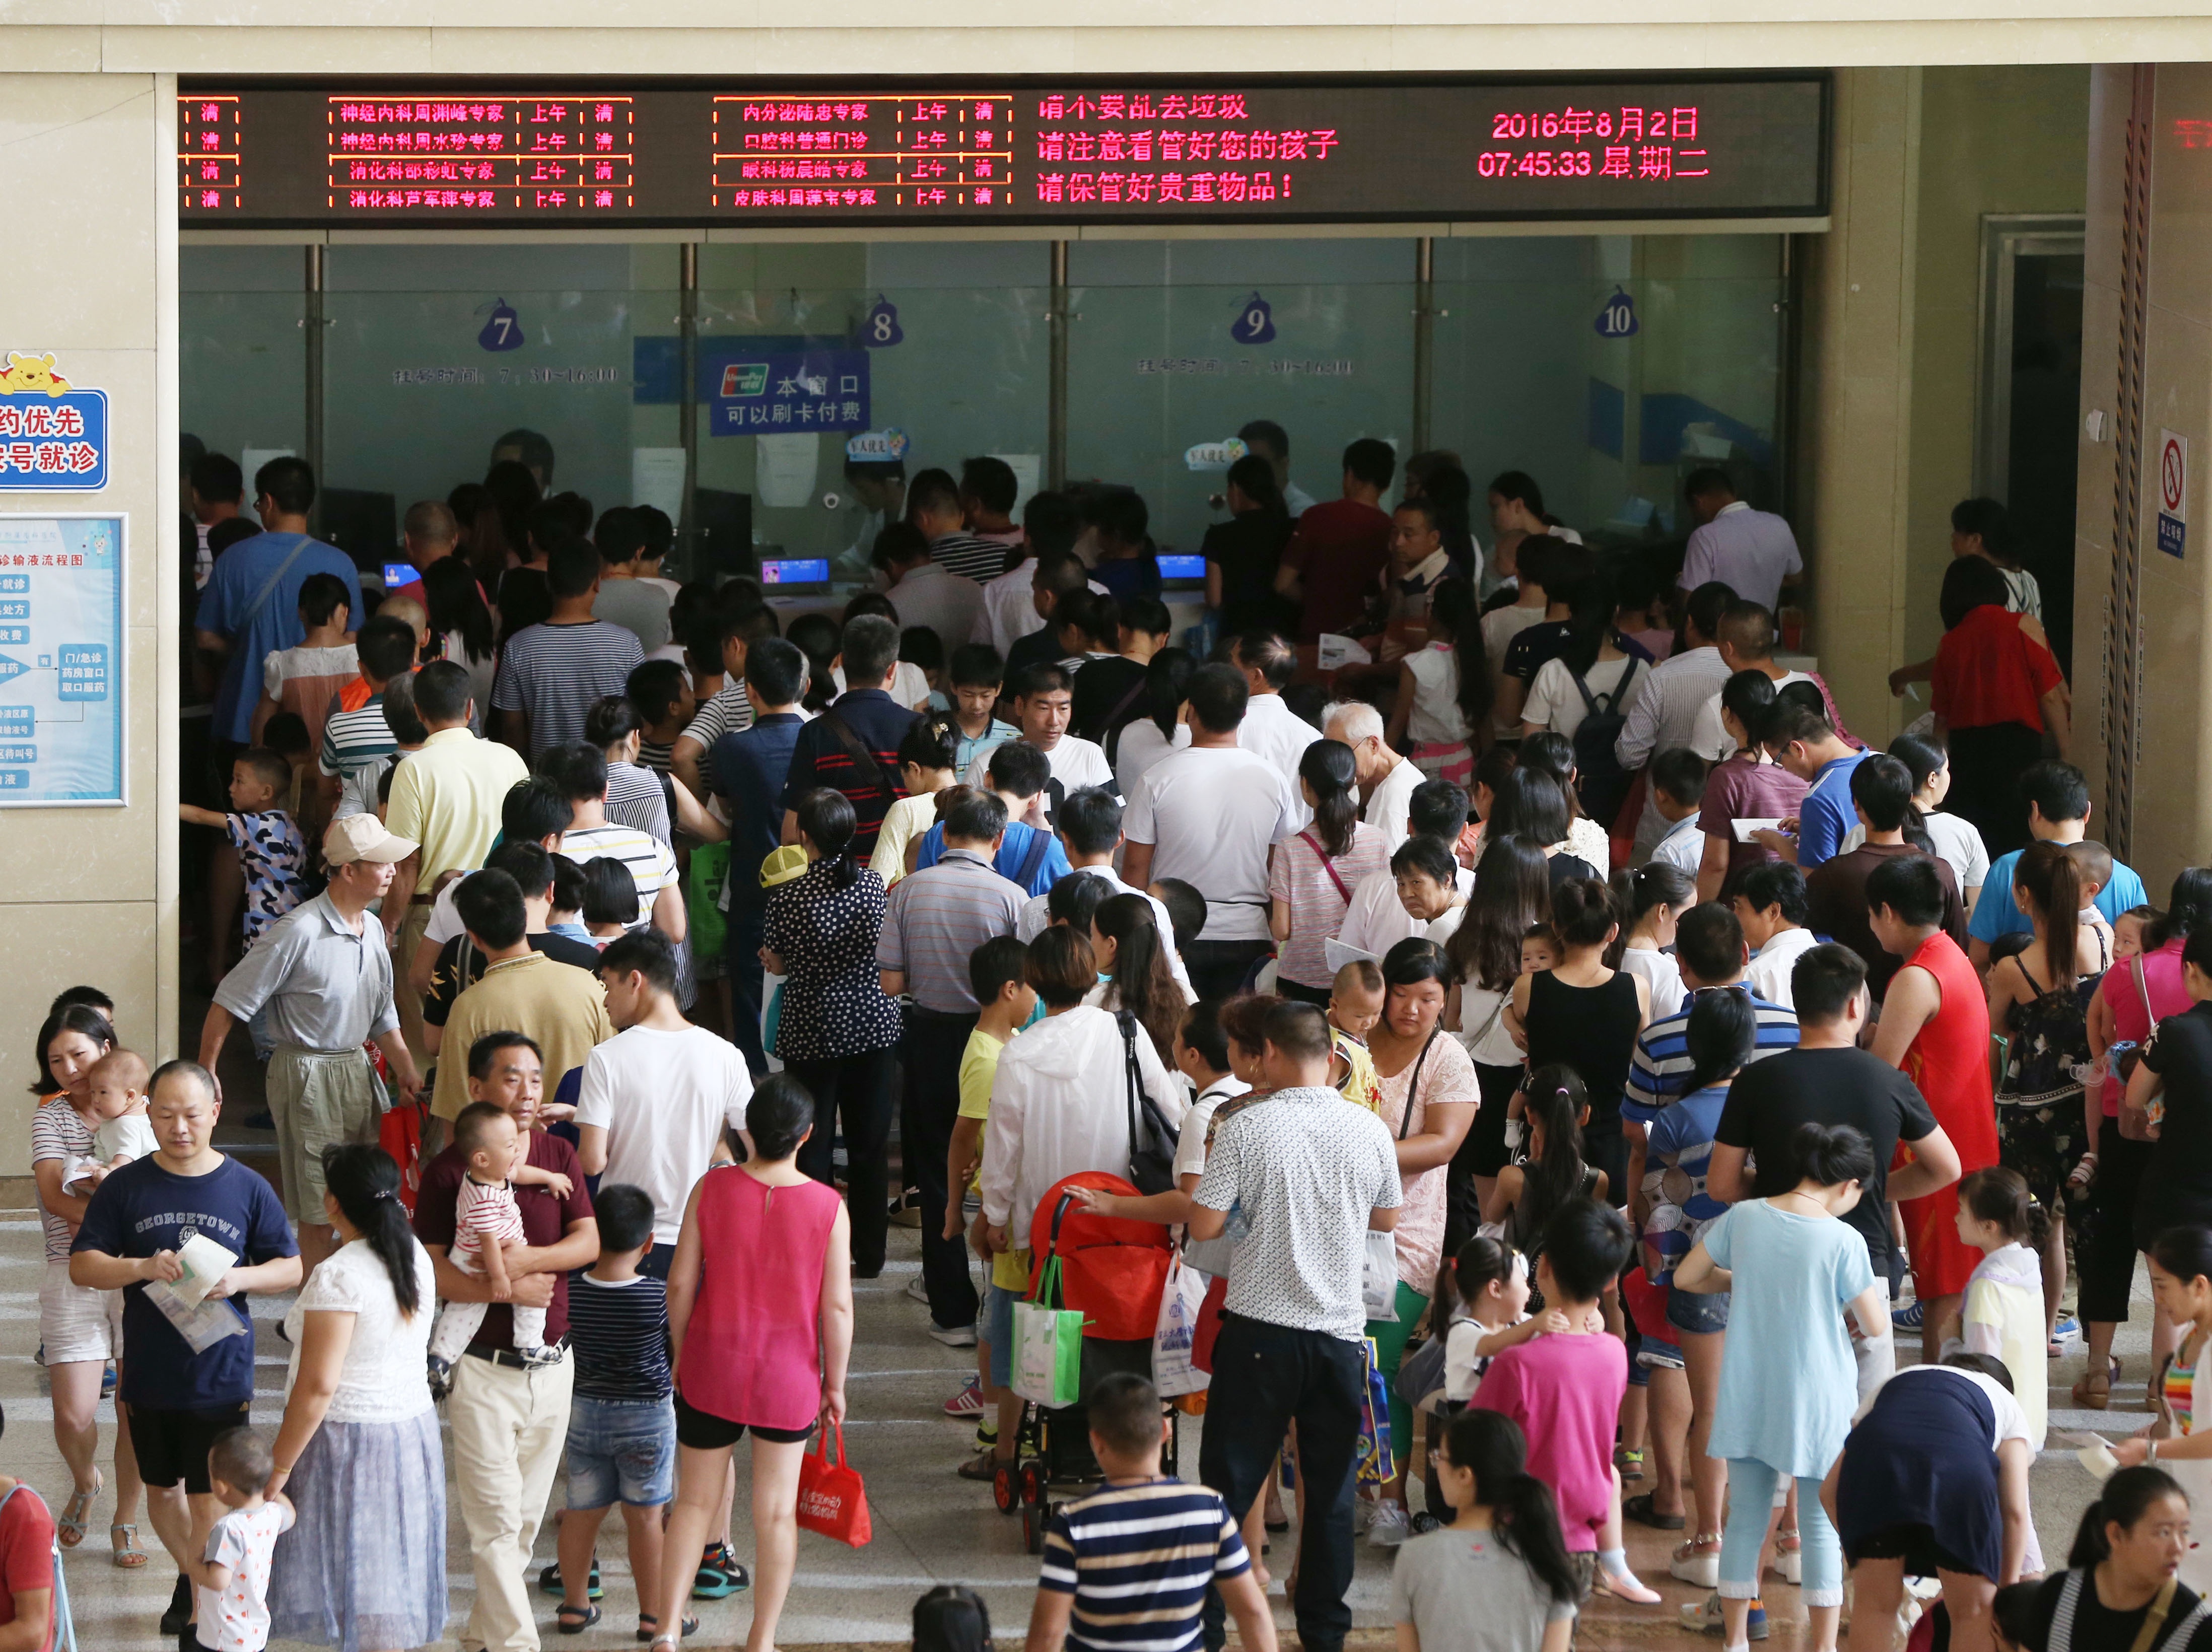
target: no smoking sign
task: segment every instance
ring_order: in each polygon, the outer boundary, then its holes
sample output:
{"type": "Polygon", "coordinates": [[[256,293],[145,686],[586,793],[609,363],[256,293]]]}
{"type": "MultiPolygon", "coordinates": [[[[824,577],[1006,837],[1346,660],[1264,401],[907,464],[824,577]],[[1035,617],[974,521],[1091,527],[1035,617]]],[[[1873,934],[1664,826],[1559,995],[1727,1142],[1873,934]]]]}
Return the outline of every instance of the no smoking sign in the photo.
{"type": "Polygon", "coordinates": [[[2158,459],[2159,512],[2157,527],[2157,542],[2159,550],[2179,559],[2185,555],[2186,538],[2186,510],[2188,494],[2188,438],[2171,431],[2160,430],[2158,459]]]}

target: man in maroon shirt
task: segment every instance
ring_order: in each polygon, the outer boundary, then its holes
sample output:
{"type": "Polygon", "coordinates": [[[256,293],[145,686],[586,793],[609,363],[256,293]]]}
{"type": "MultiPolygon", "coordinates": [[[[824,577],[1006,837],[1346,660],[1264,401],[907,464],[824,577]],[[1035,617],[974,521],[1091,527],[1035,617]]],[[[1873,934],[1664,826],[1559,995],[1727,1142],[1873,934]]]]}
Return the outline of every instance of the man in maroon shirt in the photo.
{"type": "Polygon", "coordinates": [[[1342,498],[1311,507],[1299,518],[1294,533],[1285,548],[1276,577],[1277,592],[1303,603],[1299,641],[1311,644],[1323,633],[1347,634],[1363,619],[1389,556],[1393,519],[1379,508],[1378,500],[1392,482],[1396,460],[1392,447],[1379,440],[1364,438],[1351,442],[1343,455],[1342,498]]]}
{"type": "Polygon", "coordinates": [[[415,1215],[416,1232],[432,1258],[441,1298],[489,1304],[476,1335],[453,1370],[448,1410],[460,1503],[475,1561],[476,1602],[459,1639],[468,1645],[500,1649],[538,1644],[526,1568],[566,1442],[574,1373],[567,1357],[568,1272],[594,1263],[599,1253],[597,1224],[583,1171],[570,1143],[532,1129],[543,1099],[544,1077],[538,1045],[519,1033],[493,1033],[477,1040],[467,1054],[469,1099],[503,1107],[526,1136],[528,1164],[568,1178],[566,1195],[542,1185],[514,1188],[527,1247],[507,1254],[511,1302],[495,1301],[485,1276],[461,1272],[449,1259],[465,1156],[451,1146],[425,1166],[415,1215]],[[557,1362],[526,1368],[513,1346],[512,1305],[544,1308],[546,1345],[563,1353],[557,1362]]]}

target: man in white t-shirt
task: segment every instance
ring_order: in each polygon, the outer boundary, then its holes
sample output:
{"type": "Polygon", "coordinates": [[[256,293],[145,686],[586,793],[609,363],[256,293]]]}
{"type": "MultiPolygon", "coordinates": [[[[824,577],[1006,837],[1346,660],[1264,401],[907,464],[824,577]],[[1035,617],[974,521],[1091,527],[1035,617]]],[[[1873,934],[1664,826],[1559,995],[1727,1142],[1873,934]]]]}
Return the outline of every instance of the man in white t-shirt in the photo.
{"type": "Polygon", "coordinates": [[[1808,908],[1805,878],[1797,867],[1790,863],[1772,859],[1745,869],[1729,901],[1753,954],[1744,977],[1757,998],[1794,1010],[1792,975],[1797,958],[1819,943],[1819,938],[1805,926],[1808,908]]]}
{"type": "Polygon", "coordinates": [[[1272,847],[1295,833],[1297,816],[1279,772],[1263,757],[1238,747],[1237,736],[1249,696],[1242,672],[1231,665],[1210,664],[1194,671],[1185,689],[1191,746],[1169,755],[1152,768],[1126,815],[1123,878],[1133,888],[1147,889],[1156,878],[1182,878],[1205,896],[1208,908],[1202,938],[1184,948],[1190,979],[1203,999],[1233,995],[1255,965],[1273,949],[1269,932],[1268,869],[1272,847]]]}
{"type": "Polygon", "coordinates": [[[1310,817],[1301,801],[1299,767],[1308,747],[1322,737],[1319,731],[1289,708],[1281,694],[1296,675],[1298,657],[1293,646],[1278,632],[1251,632],[1235,640],[1234,662],[1244,677],[1249,695],[1245,717],[1238,731],[1238,745],[1270,761],[1283,775],[1291,797],[1299,801],[1300,826],[1310,817]]]}
{"type": "Polygon", "coordinates": [[[1388,848],[1393,854],[1409,835],[1407,819],[1412,793],[1426,779],[1421,769],[1386,744],[1384,722],[1378,709],[1364,702],[1340,702],[1328,708],[1323,718],[1327,738],[1340,741],[1353,750],[1357,778],[1365,800],[1361,818],[1382,830],[1388,848]]]}
{"type": "MultiPolygon", "coordinates": [[[[1052,772],[1047,790],[1046,823],[1055,822],[1060,804],[1069,793],[1088,787],[1098,787],[1119,796],[1110,763],[1098,744],[1067,733],[1072,714],[1072,677],[1057,664],[1032,666],[1023,671],[1012,684],[1013,703],[1021,738],[1044,752],[1052,772]]],[[[989,791],[988,761],[995,745],[979,750],[965,777],[966,783],[980,790],[989,791]]]]}
{"type": "Polygon", "coordinates": [[[742,1129],[752,1086],[745,1060],[733,1044],[686,1021],[677,1003],[678,957],[672,944],[649,928],[617,938],[600,956],[599,972],[616,1036],[594,1048],[584,1065],[574,1120],[580,1132],[579,1160],[586,1174],[642,1188],[655,1203],[654,1246],[640,1266],[641,1271],[665,1280],[691,1189],[711,1165],[732,1158],[726,1130],[742,1129]]]}
{"type": "MultiPolygon", "coordinates": [[[[1729,675],[1753,669],[1769,676],[1778,689],[1793,683],[1811,682],[1820,687],[1832,726],[1850,744],[1850,737],[1837,716],[1825,685],[1817,676],[1780,667],[1773,659],[1777,632],[1772,612],[1755,602],[1739,600],[1723,610],[1715,643],[1729,675]]],[[[1737,750],[1735,741],[1725,732],[1718,689],[1698,712],[1689,746],[1709,761],[1724,761],[1737,750]]]]}
{"type": "MultiPolygon", "coordinates": [[[[1126,884],[1114,870],[1113,857],[1123,843],[1123,805],[1100,788],[1083,788],[1069,794],[1060,812],[1057,832],[1073,872],[1103,878],[1113,894],[1138,894],[1149,902],[1175,979],[1188,990],[1191,986],[1184,962],[1175,950],[1175,929],[1164,905],[1143,888],[1126,884]]],[[[1049,891],[1030,897],[1017,921],[1016,938],[1026,944],[1049,926],[1049,891]]]]}

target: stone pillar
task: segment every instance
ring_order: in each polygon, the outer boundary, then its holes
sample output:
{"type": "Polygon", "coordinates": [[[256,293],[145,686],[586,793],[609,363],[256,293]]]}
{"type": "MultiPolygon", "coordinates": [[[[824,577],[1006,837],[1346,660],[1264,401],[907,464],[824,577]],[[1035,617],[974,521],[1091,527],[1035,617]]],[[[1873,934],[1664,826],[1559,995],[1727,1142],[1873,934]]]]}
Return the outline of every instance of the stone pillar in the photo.
{"type": "Polygon", "coordinates": [[[100,986],[116,999],[121,1038],[155,1062],[173,1053],[176,1014],[179,568],[174,78],[164,74],[27,73],[0,76],[0,220],[11,225],[11,250],[0,276],[0,349],[52,354],[71,382],[108,392],[111,440],[108,487],[98,494],[0,493],[0,513],[114,513],[128,516],[125,573],[125,806],[0,811],[6,872],[0,883],[0,955],[7,959],[8,997],[0,1031],[0,1174],[25,1174],[35,1034],[51,995],[76,982],[100,986]]]}
{"type": "Polygon", "coordinates": [[[1812,574],[1812,645],[1848,725],[1863,739],[1881,744],[1901,724],[1886,679],[1903,657],[1910,464],[1915,254],[1922,71],[1917,68],[1844,69],[1836,73],[1831,232],[1799,239],[1805,260],[1800,472],[1808,507],[1799,517],[1812,574]]]}

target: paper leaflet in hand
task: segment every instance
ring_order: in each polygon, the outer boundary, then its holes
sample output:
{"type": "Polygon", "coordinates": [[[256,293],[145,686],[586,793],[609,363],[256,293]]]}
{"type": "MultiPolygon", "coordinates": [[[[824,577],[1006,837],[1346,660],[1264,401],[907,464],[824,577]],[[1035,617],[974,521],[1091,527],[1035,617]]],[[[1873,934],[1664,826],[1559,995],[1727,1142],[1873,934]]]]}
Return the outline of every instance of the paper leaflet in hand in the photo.
{"type": "Polygon", "coordinates": [[[1781,817],[1766,818],[1737,818],[1731,822],[1735,841],[1747,844],[1756,841],[1756,833],[1764,830],[1780,830],[1781,817]]]}
{"type": "Polygon", "coordinates": [[[177,1281],[150,1281],[143,1286],[146,1299],[159,1309],[197,1353],[229,1337],[246,1334],[249,1327],[240,1314],[223,1298],[208,1299],[208,1292],[237,1261],[237,1255],[204,1235],[196,1233],[185,1240],[177,1254],[185,1271],[177,1281]]]}
{"type": "Polygon", "coordinates": [[[2068,1432],[2061,1436],[2077,1447],[2077,1459],[2084,1469],[2095,1479],[2101,1482],[2118,1471],[2119,1466],[2111,1449],[2111,1442],[2094,1432],[2068,1432]]]}
{"type": "Polygon", "coordinates": [[[1316,656],[1317,669],[1323,671],[1333,671],[1347,665],[1373,663],[1373,657],[1364,646],[1349,636],[1324,633],[1318,639],[1316,656]]]}
{"type": "Polygon", "coordinates": [[[1332,975],[1349,963],[1360,962],[1380,963],[1376,955],[1344,944],[1334,937],[1328,937],[1324,939],[1325,966],[1332,975]]]}

